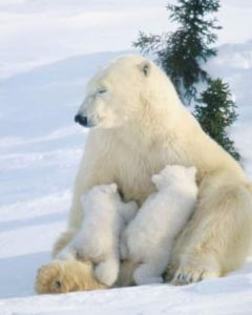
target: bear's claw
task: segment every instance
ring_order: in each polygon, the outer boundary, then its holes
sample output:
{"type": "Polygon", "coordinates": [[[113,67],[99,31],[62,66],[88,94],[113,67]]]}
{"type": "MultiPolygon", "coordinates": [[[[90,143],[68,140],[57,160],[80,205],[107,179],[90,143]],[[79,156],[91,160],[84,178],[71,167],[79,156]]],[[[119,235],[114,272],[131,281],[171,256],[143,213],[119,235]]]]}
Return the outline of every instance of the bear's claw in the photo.
{"type": "Polygon", "coordinates": [[[174,285],[184,285],[192,283],[202,281],[200,280],[215,278],[219,277],[220,275],[218,272],[205,270],[203,269],[194,270],[185,268],[179,268],[179,269],[175,274],[171,282],[174,285]]]}

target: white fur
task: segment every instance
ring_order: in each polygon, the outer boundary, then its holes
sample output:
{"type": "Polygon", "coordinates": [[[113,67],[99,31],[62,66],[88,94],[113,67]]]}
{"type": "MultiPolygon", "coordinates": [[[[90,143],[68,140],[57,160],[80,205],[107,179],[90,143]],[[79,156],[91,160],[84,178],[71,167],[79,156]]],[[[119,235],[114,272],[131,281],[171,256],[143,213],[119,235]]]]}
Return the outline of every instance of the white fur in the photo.
{"type": "Polygon", "coordinates": [[[109,287],[114,284],[118,276],[120,260],[119,253],[119,243],[120,233],[124,226],[135,216],[137,208],[137,204],[134,202],[123,203],[118,193],[116,184],[112,184],[110,185],[104,185],[96,186],[84,194],[81,198],[82,205],[85,210],[85,218],[80,230],[70,244],[60,253],[58,258],[65,258],[63,259],[74,258],[89,260],[96,264],[95,270],[95,274],[98,280],[109,287]]]}
{"type": "MultiPolygon", "coordinates": [[[[67,233],[62,234],[55,246],[55,252],[66,245],[74,233],[78,233],[83,221],[83,212],[80,200],[81,195],[95,185],[116,182],[125,200],[135,200],[141,205],[155,188],[151,180],[152,175],[157,173],[167,165],[176,164],[186,166],[194,165],[197,169],[197,181],[199,185],[199,195],[194,215],[176,241],[169,270],[172,276],[182,283],[199,280],[210,275],[220,276],[239,267],[245,259],[252,239],[252,194],[247,178],[239,164],[203,131],[193,116],[182,104],[169,78],[153,63],[140,56],[128,56],[117,59],[92,79],[87,90],[87,96],[79,110],[79,114],[85,115],[92,126],[88,138],[78,174],[77,174],[67,233]],[[106,87],[106,93],[100,94],[98,90],[106,87]]],[[[128,284],[130,271],[126,268],[123,282],[128,284]]],[[[84,223],[86,210],[84,208],[84,223]]],[[[125,269],[122,265],[121,272],[125,269]]]]}
{"type": "Polygon", "coordinates": [[[162,283],[162,275],[165,270],[169,260],[173,243],[175,238],[188,220],[195,206],[197,197],[196,170],[194,167],[188,168],[181,166],[167,166],[161,173],[152,177],[152,179],[158,191],[151,194],[142,205],[136,217],[128,226],[123,234],[121,246],[121,251],[123,259],[131,259],[134,263],[139,264],[134,273],[134,280],[136,284],[162,283]]]}

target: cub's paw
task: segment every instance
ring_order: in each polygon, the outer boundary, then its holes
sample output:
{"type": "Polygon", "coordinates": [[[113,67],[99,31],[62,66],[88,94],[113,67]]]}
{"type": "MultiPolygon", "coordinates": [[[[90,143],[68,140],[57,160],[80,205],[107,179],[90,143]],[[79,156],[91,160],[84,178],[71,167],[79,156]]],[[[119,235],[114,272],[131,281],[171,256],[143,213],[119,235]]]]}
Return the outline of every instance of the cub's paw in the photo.
{"type": "Polygon", "coordinates": [[[98,280],[102,283],[110,287],[115,283],[118,277],[119,269],[119,260],[118,262],[114,261],[110,260],[112,261],[108,261],[102,262],[96,266],[95,271],[95,275],[98,280]]]}
{"type": "Polygon", "coordinates": [[[130,229],[128,228],[123,234],[121,238],[120,245],[120,258],[123,260],[131,260],[135,262],[138,262],[142,260],[141,257],[145,257],[146,253],[146,242],[144,238],[143,240],[141,233],[138,233],[139,231],[130,227],[130,229]]]}

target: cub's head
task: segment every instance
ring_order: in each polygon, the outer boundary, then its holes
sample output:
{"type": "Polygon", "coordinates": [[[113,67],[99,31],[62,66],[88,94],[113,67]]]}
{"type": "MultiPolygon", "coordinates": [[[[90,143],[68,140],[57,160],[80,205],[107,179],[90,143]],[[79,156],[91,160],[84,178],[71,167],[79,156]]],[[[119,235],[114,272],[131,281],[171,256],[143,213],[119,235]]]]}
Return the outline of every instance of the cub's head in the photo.
{"type": "Polygon", "coordinates": [[[107,203],[107,201],[117,201],[119,197],[117,185],[114,183],[110,184],[104,185],[99,185],[95,186],[88,191],[81,197],[81,201],[84,206],[84,208],[86,204],[90,204],[96,203],[94,204],[101,203],[107,203]]]}
{"type": "Polygon", "coordinates": [[[159,174],[153,175],[152,180],[155,185],[159,189],[175,185],[186,186],[190,185],[192,187],[196,187],[196,175],[197,171],[195,167],[186,167],[179,165],[167,165],[159,174]]]}
{"type": "Polygon", "coordinates": [[[152,62],[140,56],[128,56],[122,57],[109,64],[108,66],[94,76],[87,85],[86,96],[75,118],[76,122],[86,127],[107,128],[114,128],[123,126],[143,116],[152,102],[156,106],[164,105],[164,101],[160,102],[155,100],[155,93],[159,98],[164,90],[162,87],[165,83],[167,88],[168,79],[160,69],[152,62]]]}

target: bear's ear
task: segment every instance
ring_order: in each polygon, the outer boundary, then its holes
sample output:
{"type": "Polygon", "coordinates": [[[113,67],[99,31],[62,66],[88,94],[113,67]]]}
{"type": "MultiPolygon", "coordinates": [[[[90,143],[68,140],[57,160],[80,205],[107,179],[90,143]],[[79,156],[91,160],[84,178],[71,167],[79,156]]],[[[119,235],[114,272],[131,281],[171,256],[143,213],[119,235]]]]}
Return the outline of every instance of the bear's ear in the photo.
{"type": "Polygon", "coordinates": [[[150,73],[151,69],[151,65],[149,61],[146,61],[142,62],[142,63],[138,65],[139,70],[143,73],[145,77],[148,77],[150,73]]]}

